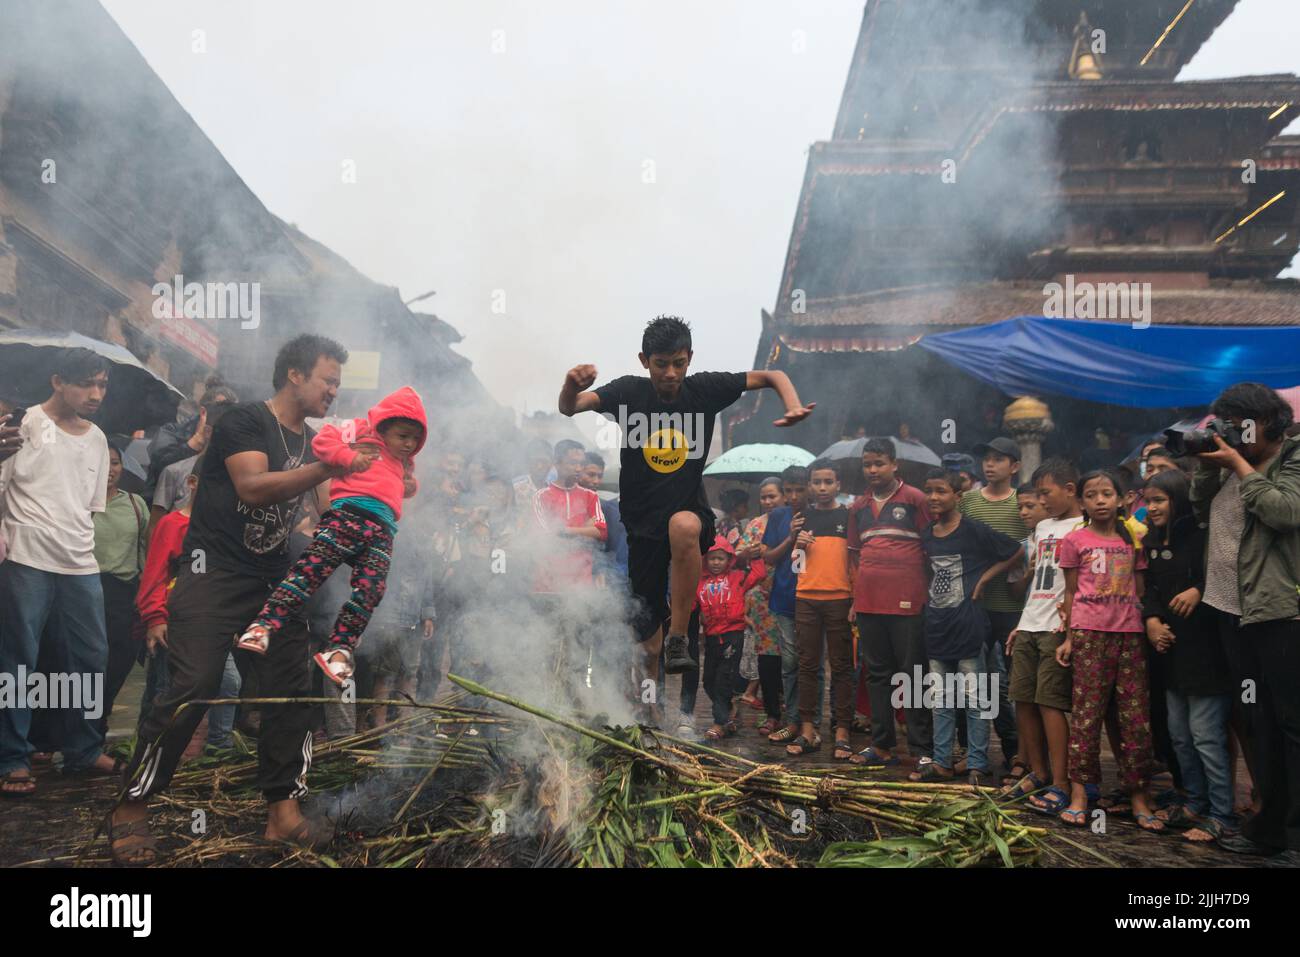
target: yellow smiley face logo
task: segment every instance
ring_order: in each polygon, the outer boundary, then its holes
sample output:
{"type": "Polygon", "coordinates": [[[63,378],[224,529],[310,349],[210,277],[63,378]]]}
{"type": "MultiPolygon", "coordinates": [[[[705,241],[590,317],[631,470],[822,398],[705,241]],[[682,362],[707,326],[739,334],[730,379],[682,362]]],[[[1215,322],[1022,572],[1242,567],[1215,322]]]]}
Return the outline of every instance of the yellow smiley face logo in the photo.
{"type": "Polygon", "coordinates": [[[659,430],[650,436],[642,450],[647,464],[654,470],[660,473],[671,473],[677,471],[687,459],[689,450],[687,439],[681,431],[669,428],[659,430]]]}

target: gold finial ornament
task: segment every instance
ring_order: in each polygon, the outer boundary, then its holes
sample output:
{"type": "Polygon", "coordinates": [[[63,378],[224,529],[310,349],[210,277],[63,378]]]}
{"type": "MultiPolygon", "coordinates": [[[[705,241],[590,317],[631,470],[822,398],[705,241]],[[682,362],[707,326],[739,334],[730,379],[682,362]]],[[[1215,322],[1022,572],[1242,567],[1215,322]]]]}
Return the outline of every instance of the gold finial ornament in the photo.
{"type": "Polygon", "coordinates": [[[1094,51],[1092,44],[1092,29],[1085,12],[1081,11],[1079,21],[1074,30],[1074,41],[1068,71],[1070,77],[1075,80],[1094,81],[1103,79],[1101,54],[1094,51]]]}

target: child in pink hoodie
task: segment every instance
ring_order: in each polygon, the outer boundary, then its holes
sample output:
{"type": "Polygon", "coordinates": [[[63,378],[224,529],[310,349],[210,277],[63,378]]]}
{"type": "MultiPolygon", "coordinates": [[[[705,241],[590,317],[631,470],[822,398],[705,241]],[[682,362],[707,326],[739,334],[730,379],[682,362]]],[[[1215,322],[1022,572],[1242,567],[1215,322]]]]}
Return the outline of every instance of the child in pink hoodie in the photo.
{"type": "Polygon", "coordinates": [[[321,516],[311,543],[275,590],[235,646],[265,655],[271,637],[345,561],[352,568],[352,594],[339,613],[331,638],[313,658],[331,680],[340,685],[353,674],[355,647],[385,591],[393,543],[404,499],[414,495],[418,486],[413,474],[414,458],[424,444],[427,432],[426,414],[419,395],[407,386],[381,400],[365,418],[323,427],[312,442],[313,452],[322,463],[348,467],[348,473],[330,482],[330,508],[321,516]]]}

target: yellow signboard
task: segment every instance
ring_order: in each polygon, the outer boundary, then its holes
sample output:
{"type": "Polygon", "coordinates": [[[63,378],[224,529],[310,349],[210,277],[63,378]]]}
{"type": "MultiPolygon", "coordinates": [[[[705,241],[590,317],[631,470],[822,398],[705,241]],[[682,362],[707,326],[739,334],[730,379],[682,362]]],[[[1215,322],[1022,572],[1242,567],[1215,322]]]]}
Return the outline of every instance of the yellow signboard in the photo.
{"type": "Polygon", "coordinates": [[[379,375],[381,352],[349,351],[349,358],[342,370],[341,387],[345,389],[374,390],[379,387],[379,375]]]}

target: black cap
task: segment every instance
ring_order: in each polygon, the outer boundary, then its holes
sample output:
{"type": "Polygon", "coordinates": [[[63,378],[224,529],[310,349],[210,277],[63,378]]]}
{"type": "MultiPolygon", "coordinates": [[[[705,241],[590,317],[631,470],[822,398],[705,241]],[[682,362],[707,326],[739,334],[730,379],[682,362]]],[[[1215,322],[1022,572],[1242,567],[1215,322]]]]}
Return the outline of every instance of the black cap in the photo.
{"type": "Polygon", "coordinates": [[[1018,463],[1021,459],[1021,453],[1017,442],[1009,437],[999,436],[986,443],[980,444],[974,447],[973,454],[981,459],[991,452],[1010,457],[1014,461],[1018,463]]]}

